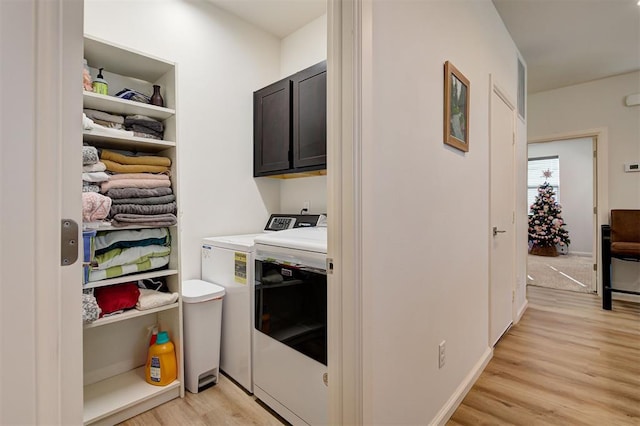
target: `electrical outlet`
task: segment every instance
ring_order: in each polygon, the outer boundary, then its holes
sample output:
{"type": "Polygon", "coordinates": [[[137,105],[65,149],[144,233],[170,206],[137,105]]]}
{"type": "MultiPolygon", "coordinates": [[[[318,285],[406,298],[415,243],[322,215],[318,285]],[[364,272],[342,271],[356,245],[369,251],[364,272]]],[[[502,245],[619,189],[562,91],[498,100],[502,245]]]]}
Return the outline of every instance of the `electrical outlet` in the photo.
{"type": "Polygon", "coordinates": [[[310,201],[307,200],[303,202],[303,212],[308,213],[310,210],[310,201]]]}
{"type": "Polygon", "coordinates": [[[445,354],[445,341],[442,341],[439,345],[439,368],[442,368],[445,364],[446,359],[445,354]]]}

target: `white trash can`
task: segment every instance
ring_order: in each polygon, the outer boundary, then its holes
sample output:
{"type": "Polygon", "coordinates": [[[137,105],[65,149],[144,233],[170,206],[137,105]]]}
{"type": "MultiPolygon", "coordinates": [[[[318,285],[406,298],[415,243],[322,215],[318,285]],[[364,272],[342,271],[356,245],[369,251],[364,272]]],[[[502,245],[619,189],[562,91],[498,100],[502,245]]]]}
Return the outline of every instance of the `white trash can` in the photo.
{"type": "Polygon", "coordinates": [[[184,343],[185,377],[185,388],[192,393],[198,393],[199,389],[209,384],[218,382],[219,372],[222,304],[225,289],[218,285],[200,280],[185,280],[182,284],[184,343]]]}

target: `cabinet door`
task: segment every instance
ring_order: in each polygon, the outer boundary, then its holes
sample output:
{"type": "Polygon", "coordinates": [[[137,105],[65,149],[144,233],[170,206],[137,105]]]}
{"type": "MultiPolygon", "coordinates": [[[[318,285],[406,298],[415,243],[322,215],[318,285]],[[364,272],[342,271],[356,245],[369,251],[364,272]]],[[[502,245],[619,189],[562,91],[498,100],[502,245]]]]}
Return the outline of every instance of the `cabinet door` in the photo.
{"type": "Polygon", "coordinates": [[[300,168],[307,167],[322,168],[326,166],[326,131],[327,127],[326,116],[326,62],[322,62],[293,75],[293,168],[300,168]]]}
{"type": "Polygon", "coordinates": [[[291,83],[290,79],[284,79],[254,93],[254,176],[259,176],[276,171],[288,170],[291,166],[290,156],[291,142],[291,83]]]}

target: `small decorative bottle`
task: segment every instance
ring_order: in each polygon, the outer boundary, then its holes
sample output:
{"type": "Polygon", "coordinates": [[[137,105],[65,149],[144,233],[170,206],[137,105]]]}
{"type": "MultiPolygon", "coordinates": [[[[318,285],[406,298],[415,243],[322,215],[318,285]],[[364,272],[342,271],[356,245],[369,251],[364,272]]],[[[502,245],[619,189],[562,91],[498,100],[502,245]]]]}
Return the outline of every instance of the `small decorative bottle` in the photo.
{"type": "Polygon", "coordinates": [[[108,95],[108,84],[106,80],[104,78],[102,74],[102,70],[105,68],[99,68],[99,72],[96,79],[95,79],[92,83],[93,92],[105,95],[108,95]]]}
{"type": "Polygon", "coordinates": [[[164,106],[164,102],[162,97],[160,93],[160,86],[158,85],[153,85],[154,90],[153,95],[152,95],[150,100],[150,104],[157,106],[163,107],[164,106]]]}

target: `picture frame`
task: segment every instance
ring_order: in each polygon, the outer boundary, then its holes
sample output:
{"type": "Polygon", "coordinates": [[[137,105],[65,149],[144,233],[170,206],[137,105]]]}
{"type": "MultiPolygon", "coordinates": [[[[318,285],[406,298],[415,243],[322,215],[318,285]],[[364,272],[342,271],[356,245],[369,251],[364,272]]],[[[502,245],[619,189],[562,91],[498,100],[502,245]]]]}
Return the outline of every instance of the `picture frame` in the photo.
{"type": "Polygon", "coordinates": [[[444,143],[464,152],[469,152],[469,115],[470,93],[470,82],[455,66],[446,60],[444,67],[444,143]]]}

